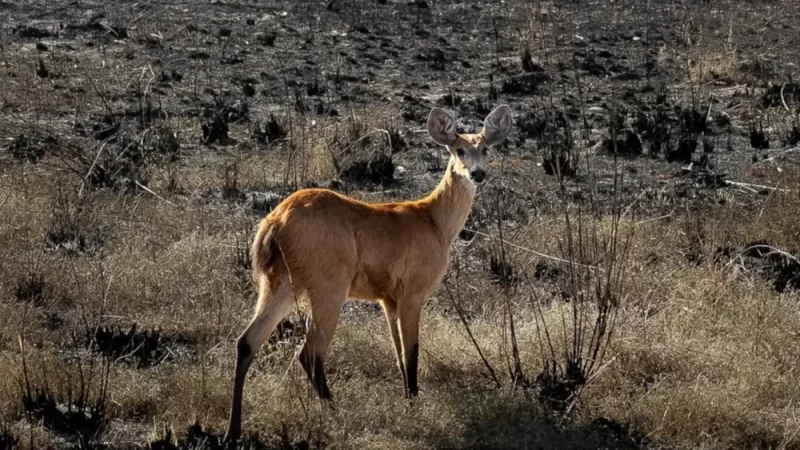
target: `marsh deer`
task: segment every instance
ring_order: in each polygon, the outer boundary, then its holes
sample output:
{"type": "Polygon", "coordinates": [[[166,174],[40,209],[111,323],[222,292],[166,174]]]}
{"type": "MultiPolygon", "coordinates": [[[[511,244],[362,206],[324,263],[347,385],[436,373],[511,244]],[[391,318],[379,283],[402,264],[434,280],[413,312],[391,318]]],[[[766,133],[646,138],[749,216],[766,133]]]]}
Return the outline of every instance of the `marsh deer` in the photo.
{"type": "Polygon", "coordinates": [[[450,151],[449,163],[438,186],[427,197],[414,201],[395,203],[368,204],[325,189],[306,189],[297,191],[285,199],[259,224],[251,249],[253,275],[260,288],[254,316],[237,341],[233,397],[227,438],[235,441],[241,433],[242,392],[247,371],[256,353],[294,304],[294,298],[306,294],[311,308],[310,322],[304,344],[298,358],[317,394],[324,399],[331,399],[324,368],[324,359],[335,330],[343,305],[347,298],[378,301],[383,308],[408,397],[418,395],[418,331],[423,302],[439,285],[448,267],[451,247],[464,225],[471,210],[477,186],[486,178],[487,148],[504,140],[512,128],[512,113],[507,105],[496,107],[485,119],[483,128],[478,134],[457,134],[455,117],[443,109],[433,108],[428,117],[427,127],[431,138],[450,151]]]}

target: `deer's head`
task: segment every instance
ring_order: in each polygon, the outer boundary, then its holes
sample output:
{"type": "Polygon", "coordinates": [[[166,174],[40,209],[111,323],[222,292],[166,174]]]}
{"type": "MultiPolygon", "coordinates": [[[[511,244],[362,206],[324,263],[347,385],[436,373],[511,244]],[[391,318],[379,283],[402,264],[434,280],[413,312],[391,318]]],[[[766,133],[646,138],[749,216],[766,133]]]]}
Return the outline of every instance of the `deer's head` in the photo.
{"type": "Polygon", "coordinates": [[[458,175],[461,175],[475,184],[480,184],[486,179],[487,171],[487,161],[489,154],[489,148],[503,141],[508,136],[513,124],[511,109],[506,105],[501,105],[493,110],[485,119],[483,128],[479,133],[471,134],[457,134],[456,129],[456,120],[451,113],[443,109],[436,107],[431,110],[427,124],[429,134],[435,142],[446,147],[455,159],[454,169],[458,175]]]}

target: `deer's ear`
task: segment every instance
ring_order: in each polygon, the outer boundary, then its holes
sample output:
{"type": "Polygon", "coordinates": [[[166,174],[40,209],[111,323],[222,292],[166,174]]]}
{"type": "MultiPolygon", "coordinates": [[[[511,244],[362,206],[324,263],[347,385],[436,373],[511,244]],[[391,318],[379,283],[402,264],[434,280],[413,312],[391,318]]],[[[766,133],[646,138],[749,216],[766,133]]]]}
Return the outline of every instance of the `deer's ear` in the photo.
{"type": "Polygon", "coordinates": [[[513,124],[512,113],[510,107],[506,105],[501,105],[493,110],[485,119],[483,133],[485,142],[489,146],[495,145],[503,141],[509,134],[513,124]]]}
{"type": "Polygon", "coordinates": [[[437,143],[443,146],[449,146],[455,141],[457,136],[456,131],[456,121],[452,114],[441,108],[435,107],[430,112],[427,124],[428,131],[432,139],[437,143]]]}

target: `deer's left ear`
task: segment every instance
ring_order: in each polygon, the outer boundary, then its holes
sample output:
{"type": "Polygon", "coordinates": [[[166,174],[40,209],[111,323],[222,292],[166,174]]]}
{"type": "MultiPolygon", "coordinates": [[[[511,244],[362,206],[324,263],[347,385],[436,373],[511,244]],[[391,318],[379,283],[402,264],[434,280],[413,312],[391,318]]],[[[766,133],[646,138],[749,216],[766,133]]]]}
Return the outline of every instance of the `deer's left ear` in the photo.
{"type": "Polygon", "coordinates": [[[509,134],[513,124],[512,113],[510,107],[506,105],[501,105],[493,110],[486,118],[484,124],[484,128],[482,132],[485,141],[488,146],[493,146],[503,141],[509,134]]]}

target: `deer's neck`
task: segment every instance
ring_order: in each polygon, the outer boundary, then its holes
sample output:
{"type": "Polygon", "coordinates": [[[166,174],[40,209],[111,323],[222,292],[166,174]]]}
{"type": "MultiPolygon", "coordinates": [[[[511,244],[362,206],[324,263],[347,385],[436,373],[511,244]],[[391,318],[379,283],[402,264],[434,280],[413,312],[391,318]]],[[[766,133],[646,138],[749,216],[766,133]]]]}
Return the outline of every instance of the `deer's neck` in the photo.
{"type": "Polygon", "coordinates": [[[446,245],[451,245],[464,226],[471,210],[476,192],[476,187],[466,179],[455,172],[455,158],[451,156],[448,166],[442,179],[436,188],[425,200],[428,204],[429,211],[433,220],[440,231],[446,245]]]}

